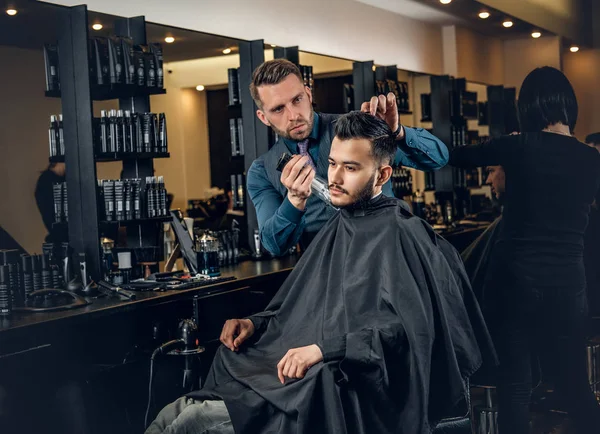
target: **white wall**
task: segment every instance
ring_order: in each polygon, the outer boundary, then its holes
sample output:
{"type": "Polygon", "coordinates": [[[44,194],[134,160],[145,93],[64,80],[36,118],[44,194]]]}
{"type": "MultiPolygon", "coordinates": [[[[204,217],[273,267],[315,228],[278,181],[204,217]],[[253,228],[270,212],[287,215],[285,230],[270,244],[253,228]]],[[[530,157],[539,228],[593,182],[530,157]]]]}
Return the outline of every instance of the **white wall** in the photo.
{"type": "Polygon", "coordinates": [[[440,26],[417,21],[352,0],[312,0],[296,1],[274,0],[209,0],[197,1],[175,0],[55,0],[51,2],[71,6],[86,3],[90,10],[127,17],[144,15],[147,21],[247,40],[263,39],[268,43],[283,46],[299,46],[301,50],[343,58],[363,61],[372,60],[382,65],[396,64],[400,69],[438,74],[442,73],[442,42],[440,26]]]}

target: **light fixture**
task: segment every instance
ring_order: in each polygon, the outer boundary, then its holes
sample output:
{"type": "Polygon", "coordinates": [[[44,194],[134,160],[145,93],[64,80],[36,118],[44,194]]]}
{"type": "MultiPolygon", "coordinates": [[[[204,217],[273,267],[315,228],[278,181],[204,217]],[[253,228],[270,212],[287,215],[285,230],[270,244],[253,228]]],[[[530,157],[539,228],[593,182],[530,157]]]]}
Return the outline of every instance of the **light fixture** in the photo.
{"type": "Polygon", "coordinates": [[[570,51],[574,53],[578,52],[579,51],[579,47],[575,45],[574,45],[570,47],[570,51]]]}
{"type": "Polygon", "coordinates": [[[275,44],[271,44],[272,49],[273,48],[276,48],[278,46],[275,44]]]}
{"type": "Polygon", "coordinates": [[[169,37],[165,37],[165,42],[168,43],[173,43],[175,40],[175,38],[171,36],[167,36],[169,37]]]}
{"type": "Polygon", "coordinates": [[[10,8],[6,10],[6,14],[10,16],[14,16],[17,15],[18,11],[17,10],[13,8],[10,8]]]}
{"type": "Polygon", "coordinates": [[[225,54],[230,54],[232,50],[230,49],[232,48],[227,48],[222,51],[224,55],[225,54]]]}
{"type": "Polygon", "coordinates": [[[202,91],[206,88],[202,85],[198,85],[197,87],[196,85],[196,90],[198,91],[202,91]]]}
{"type": "Polygon", "coordinates": [[[96,23],[92,25],[92,29],[98,31],[102,29],[103,27],[103,25],[99,23],[96,23]]]}
{"type": "Polygon", "coordinates": [[[486,19],[490,17],[490,13],[486,11],[483,11],[479,13],[479,17],[482,19],[486,19]]]}
{"type": "Polygon", "coordinates": [[[372,71],[375,72],[376,71],[376,67],[374,64],[372,67],[372,71]]]}
{"type": "Polygon", "coordinates": [[[531,36],[536,39],[541,37],[541,32],[537,31],[536,31],[532,33],[531,36]]]}
{"type": "Polygon", "coordinates": [[[446,5],[446,4],[450,4],[452,0],[440,0],[440,3],[446,5]]]}
{"type": "Polygon", "coordinates": [[[508,20],[507,20],[505,21],[504,21],[502,25],[506,28],[508,28],[512,27],[514,23],[512,21],[508,20]]]}

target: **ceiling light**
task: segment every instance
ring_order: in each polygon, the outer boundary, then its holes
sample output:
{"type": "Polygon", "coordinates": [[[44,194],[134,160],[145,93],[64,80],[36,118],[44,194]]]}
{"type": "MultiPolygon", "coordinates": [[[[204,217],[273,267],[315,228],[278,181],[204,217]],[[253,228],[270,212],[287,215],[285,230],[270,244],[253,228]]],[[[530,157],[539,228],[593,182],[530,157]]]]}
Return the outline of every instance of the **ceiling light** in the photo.
{"type": "Polygon", "coordinates": [[[103,25],[99,23],[96,23],[92,25],[93,30],[99,31],[100,30],[103,28],[103,25]]]}
{"type": "Polygon", "coordinates": [[[536,31],[532,33],[531,36],[536,39],[541,37],[541,32],[537,31],[536,31]]]}
{"type": "Polygon", "coordinates": [[[570,47],[570,51],[574,53],[578,52],[579,51],[579,47],[574,45],[570,47]]]}
{"type": "Polygon", "coordinates": [[[490,13],[486,11],[484,11],[479,13],[479,17],[482,19],[486,19],[490,17],[490,13]]]}
{"type": "Polygon", "coordinates": [[[18,11],[16,9],[10,8],[6,10],[6,14],[10,15],[8,16],[13,16],[17,15],[18,11]]]}
{"type": "Polygon", "coordinates": [[[271,44],[272,49],[273,48],[277,47],[277,45],[275,44],[271,44]]]}
{"type": "Polygon", "coordinates": [[[445,4],[450,4],[452,0],[440,0],[440,3],[445,4]]]}
{"type": "Polygon", "coordinates": [[[372,71],[375,72],[376,71],[376,67],[374,64],[372,67],[372,71]]]}
{"type": "Polygon", "coordinates": [[[225,54],[230,54],[232,50],[230,49],[232,48],[227,48],[222,51],[224,55],[225,54]]]}
{"type": "Polygon", "coordinates": [[[514,23],[512,21],[508,20],[507,20],[503,22],[503,26],[506,28],[508,28],[512,27],[514,23]]]}
{"type": "Polygon", "coordinates": [[[197,87],[196,85],[196,90],[198,91],[202,91],[206,88],[202,85],[198,85],[197,87]]]}
{"type": "Polygon", "coordinates": [[[167,36],[169,37],[165,37],[165,42],[168,43],[173,43],[175,40],[175,38],[171,36],[167,36]]]}

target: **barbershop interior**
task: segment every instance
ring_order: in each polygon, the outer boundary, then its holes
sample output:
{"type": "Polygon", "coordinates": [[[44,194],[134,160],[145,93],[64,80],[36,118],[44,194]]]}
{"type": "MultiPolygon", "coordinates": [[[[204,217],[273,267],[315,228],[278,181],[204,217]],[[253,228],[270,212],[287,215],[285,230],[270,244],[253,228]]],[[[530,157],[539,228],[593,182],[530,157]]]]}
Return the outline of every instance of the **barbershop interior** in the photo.
{"type": "Polygon", "coordinates": [[[557,434],[600,433],[600,0],[230,0],[224,1],[0,0],[0,342],[0,434],[208,433],[234,434],[557,434]]]}

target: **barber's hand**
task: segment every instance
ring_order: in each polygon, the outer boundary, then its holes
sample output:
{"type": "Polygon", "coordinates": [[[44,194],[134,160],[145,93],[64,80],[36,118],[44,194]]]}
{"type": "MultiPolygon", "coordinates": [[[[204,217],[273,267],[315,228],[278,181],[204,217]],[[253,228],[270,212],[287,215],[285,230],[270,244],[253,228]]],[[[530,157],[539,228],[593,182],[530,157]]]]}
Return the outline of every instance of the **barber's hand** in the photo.
{"type": "Polygon", "coordinates": [[[248,319],[234,319],[230,320],[227,320],[222,330],[220,341],[229,349],[233,351],[238,351],[242,343],[254,334],[255,328],[253,322],[248,319]]]}
{"type": "Polygon", "coordinates": [[[317,363],[323,360],[323,356],[319,347],[313,344],[312,345],[289,350],[278,364],[278,377],[281,383],[285,383],[284,377],[291,378],[303,378],[308,370],[317,363]]]}
{"type": "MultiPolygon", "coordinates": [[[[372,97],[370,101],[361,103],[361,111],[373,115],[385,121],[393,132],[397,131],[399,124],[399,115],[395,95],[390,91],[387,96],[381,95],[372,97]]],[[[401,140],[404,136],[404,129],[402,128],[397,138],[401,140]]]]}
{"type": "Polygon", "coordinates": [[[280,179],[282,184],[288,189],[288,199],[298,210],[304,210],[307,200],[311,193],[311,184],[316,172],[309,163],[309,156],[294,155],[290,161],[285,166],[282,171],[280,179]]]}

